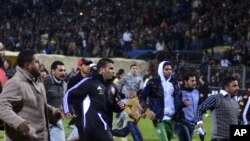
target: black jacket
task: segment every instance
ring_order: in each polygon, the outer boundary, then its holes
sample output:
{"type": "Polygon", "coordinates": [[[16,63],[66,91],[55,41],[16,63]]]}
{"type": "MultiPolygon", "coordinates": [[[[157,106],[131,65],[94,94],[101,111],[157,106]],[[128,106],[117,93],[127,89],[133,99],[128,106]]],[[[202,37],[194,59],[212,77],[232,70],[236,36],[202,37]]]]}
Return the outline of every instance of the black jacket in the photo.
{"type": "MultiPolygon", "coordinates": [[[[63,81],[61,81],[61,83],[56,82],[52,75],[48,75],[48,76],[44,78],[43,82],[45,87],[47,99],[47,103],[57,108],[61,108],[62,104],[62,102],[64,94],[66,87],[66,83],[63,81]]],[[[49,119],[51,124],[56,124],[58,120],[57,118],[51,118],[49,119]]]]}
{"type": "Polygon", "coordinates": [[[60,108],[62,105],[62,98],[63,98],[66,87],[66,83],[63,81],[60,82],[62,83],[57,83],[54,79],[52,75],[49,75],[43,79],[43,82],[45,87],[47,99],[48,104],[49,104],[55,107],[60,108]]]}
{"type": "Polygon", "coordinates": [[[68,95],[68,101],[69,105],[73,105],[74,106],[69,106],[69,109],[70,113],[74,113],[78,116],[77,120],[81,120],[81,123],[83,123],[84,127],[82,127],[91,130],[91,128],[95,130],[104,128],[103,124],[104,125],[107,124],[109,129],[110,128],[112,127],[112,122],[113,112],[120,112],[121,110],[116,103],[117,103],[115,99],[118,95],[118,91],[116,87],[112,82],[112,80],[108,81],[104,81],[101,75],[96,72],[93,72],[90,76],[90,78],[85,81],[76,88],[70,91],[68,95]],[[83,120],[85,119],[86,121],[83,120]]]}
{"type": "Polygon", "coordinates": [[[69,79],[68,83],[67,84],[67,91],[69,89],[78,83],[84,78],[79,71],[78,73],[70,78],[69,79]]]}
{"type": "MultiPolygon", "coordinates": [[[[150,80],[149,81],[146,86],[142,91],[142,92],[139,97],[140,103],[141,105],[144,109],[149,108],[156,114],[156,121],[161,122],[164,115],[164,95],[163,88],[161,84],[161,81],[160,76],[156,76],[156,77],[150,80]],[[147,100],[149,97],[149,103],[147,100]]],[[[182,110],[181,109],[183,106],[181,99],[181,90],[178,82],[172,77],[170,81],[173,85],[174,89],[174,95],[173,93],[174,100],[174,104],[176,112],[175,113],[173,119],[176,121],[181,121],[183,116],[182,110]]]]}

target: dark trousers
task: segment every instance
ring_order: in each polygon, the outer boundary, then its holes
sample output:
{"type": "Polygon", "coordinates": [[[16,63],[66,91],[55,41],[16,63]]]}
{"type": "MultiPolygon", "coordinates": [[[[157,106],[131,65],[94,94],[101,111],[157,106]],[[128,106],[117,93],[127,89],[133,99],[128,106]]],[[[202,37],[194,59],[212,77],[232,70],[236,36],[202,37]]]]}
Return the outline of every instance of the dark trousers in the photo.
{"type": "Polygon", "coordinates": [[[84,141],[114,141],[112,134],[110,130],[105,130],[107,131],[93,131],[90,133],[91,132],[86,132],[87,134],[87,140],[84,141]]]}
{"type": "Polygon", "coordinates": [[[113,129],[112,131],[112,135],[118,137],[126,137],[130,132],[128,126],[124,127],[126,128],[118,129],[113,129]]]}
{"type": "Polygon", "coordinates": [[[134,141],[143,141],[143,139],[140,131],[137,125],[137,123],[129,121],[128,122],[128,127],[130,131],[134,141]]]}
{"type": "Polygon", "coordinates": [[[114,141],[112,134],[110,130],[102,131],[92,131],[91,133],[89,132],[85,132],[80,128],[78,128],[79,138],[80,141],[114,141]]]}
{"type": "Polygon", "coordinates": [[[114,141],[111,131],[109,129],[107,130],[102,130],[94,129],[96,130],[84,128],[83,129],[82,122],[78,120],[76,120],[76,126],[78,130],[79,138],[80,141],[114,141]]]}
{"type": "Polygon", "coordinates": [[[116,129],[112,130],[112,132],[113,136],[122,137],[126,137],[129,133],[130,132],[134,141],[143,141],[143,139],[140,131],[137,125],[137,123],[130,121],[128,121],[127,126],[124,128],[120,129],[116,129]]]}
{"type": "Polygon", "coordinates": [[[176,123],[176,133],[179,139],[179,141],[192,141],[193,132],[195,127],[195,125],[193,125],[186,123],[176,123]]]}

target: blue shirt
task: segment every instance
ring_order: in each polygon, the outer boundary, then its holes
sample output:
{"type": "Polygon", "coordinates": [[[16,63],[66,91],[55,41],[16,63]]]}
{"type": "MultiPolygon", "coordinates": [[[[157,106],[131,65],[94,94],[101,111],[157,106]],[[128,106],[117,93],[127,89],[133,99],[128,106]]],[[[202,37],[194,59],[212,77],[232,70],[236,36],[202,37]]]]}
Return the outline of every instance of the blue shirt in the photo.
{"type": "Polygon", "coordinates": [[[182,99],[183,103],[185,101],[189,101],[190,105],[183,108],[182,110],[184,113],[184,117],[185,117],[183,121],[188,123],[191,124],[195,124],[195,116],[198,109],[199,95],[199,91],[196,89],[191,90],[193,91],[182,90],[182,99]]]}

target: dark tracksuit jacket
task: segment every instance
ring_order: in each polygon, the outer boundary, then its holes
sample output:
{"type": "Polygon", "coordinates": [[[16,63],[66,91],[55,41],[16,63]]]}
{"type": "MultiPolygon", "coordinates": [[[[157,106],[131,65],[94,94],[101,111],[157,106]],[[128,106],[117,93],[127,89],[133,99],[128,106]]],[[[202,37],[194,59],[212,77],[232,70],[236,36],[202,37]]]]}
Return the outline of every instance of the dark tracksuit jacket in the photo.
{"type": "Polygon", "coordinates": [[[78,83],[83,79],[85,78],[81,75],[81,74],[79,71],[78,73],[70,78],[67,84],[67,90],[68,90],[78,83]]]}
{"type": "Polygon", "coordinates": [[[117,96],[118,91],[112,81],[108,82],[103,80],[102,76],[95,72],[94,72],[85,81],[81,81],[77,88],[72,89],[68,94],[68,98],[69,110],[70,113],[74,113],[78,116],[77,118],[76,125],[78,129],[80,137],[80,140],[84,140],[92,141],[96,140],[101,141],[106,141],[113,140],[111,132],[112,122],[112,115],[113,111],[120,111],[119,107],[116,105],[115,96],[117,96]]]}

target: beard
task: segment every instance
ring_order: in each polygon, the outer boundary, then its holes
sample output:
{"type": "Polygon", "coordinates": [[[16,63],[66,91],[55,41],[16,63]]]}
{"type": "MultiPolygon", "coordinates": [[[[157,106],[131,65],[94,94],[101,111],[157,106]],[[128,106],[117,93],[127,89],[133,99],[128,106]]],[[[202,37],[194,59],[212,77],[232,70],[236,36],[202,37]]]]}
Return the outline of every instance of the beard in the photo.
{"type": "Polygon", "coordinates": [[[35,80],[36,79],[41,76],[40,72],[37,70],[32,70],[31,73],[34,78],[35,76],[35,80]]]}
{"type": "Polygon", "coordinates": [[[61,81],[65,79],[65,75],[60,75],[59,77],[55,77],[55,79],[58,79],[56,80],[61,81]]]}

